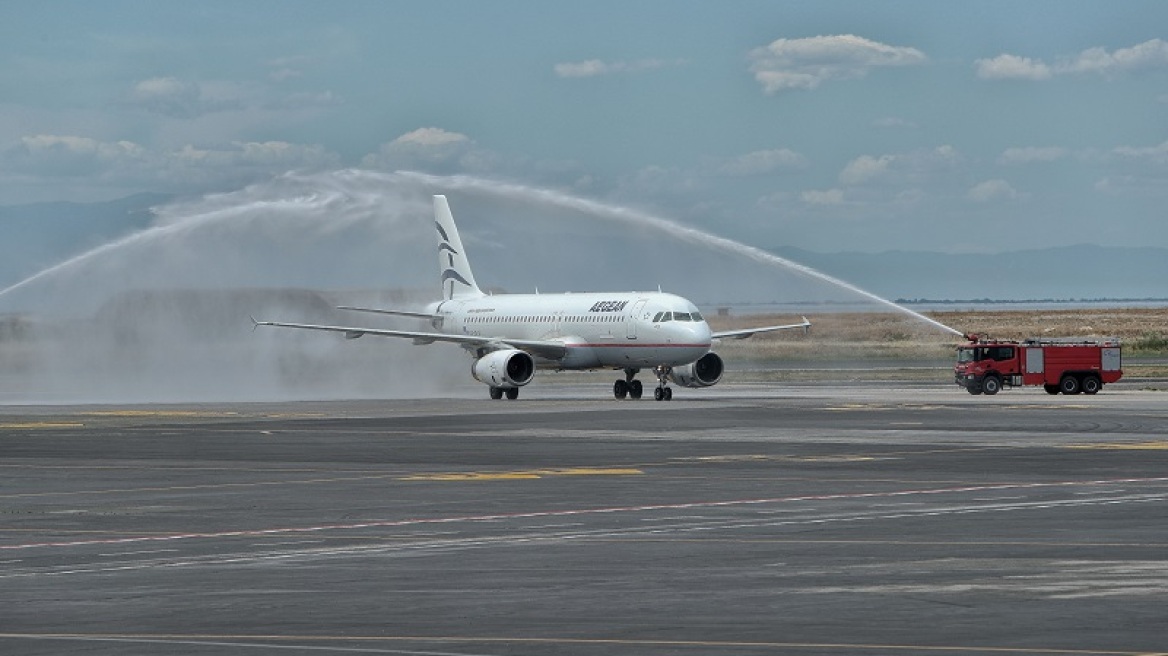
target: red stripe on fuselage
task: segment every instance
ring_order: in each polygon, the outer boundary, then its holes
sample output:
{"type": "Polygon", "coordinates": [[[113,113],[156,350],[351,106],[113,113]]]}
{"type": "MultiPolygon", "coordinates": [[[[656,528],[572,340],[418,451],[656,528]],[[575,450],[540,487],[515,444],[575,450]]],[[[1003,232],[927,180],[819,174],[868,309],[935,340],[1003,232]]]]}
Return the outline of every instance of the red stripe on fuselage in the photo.
{"type": "Polygon", "coordinates": [[[655,344],[633,343],[613,343],[591,344],[565,344],[565,348],[710,348],[712,344],[655,344]]]}

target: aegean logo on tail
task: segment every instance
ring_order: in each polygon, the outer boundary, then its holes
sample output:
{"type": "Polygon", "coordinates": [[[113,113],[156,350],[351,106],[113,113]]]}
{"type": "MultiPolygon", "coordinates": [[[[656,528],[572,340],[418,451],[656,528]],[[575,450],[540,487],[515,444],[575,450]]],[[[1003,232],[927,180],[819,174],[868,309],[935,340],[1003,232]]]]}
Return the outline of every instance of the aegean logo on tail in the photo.
{"type": "Polygon", "coordinates": [[[474,286],[454,269],[454,255],[459,253],[449,243],[449,238],[440,223],[434,222],[441,239],[439,246],[439,252],[448,251],[448,267],[441,273],[441,282],[444,287],[446,280],[453,280],[472,288],[474,286]]]}

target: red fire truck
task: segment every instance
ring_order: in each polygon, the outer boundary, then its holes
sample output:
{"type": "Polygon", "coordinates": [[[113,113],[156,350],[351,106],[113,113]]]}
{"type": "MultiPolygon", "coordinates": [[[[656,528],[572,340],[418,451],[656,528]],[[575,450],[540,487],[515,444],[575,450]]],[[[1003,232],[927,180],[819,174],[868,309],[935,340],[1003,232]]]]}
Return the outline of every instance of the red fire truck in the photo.
{"type": "Polygon", "coordinates": [[[1118,339],[1091,340],[1077,339],[1030,339],[1019,342],[989,339],[967,334],[969,342],[957,347],[957,362],[954,368],[955,382],[972,394],[996,394],[1004,386],[1042,385],[1048,394],[1095,394],[1107,383],[1118,381],[1122,377],[1121,360],[1121,345],[1118,339]]]}

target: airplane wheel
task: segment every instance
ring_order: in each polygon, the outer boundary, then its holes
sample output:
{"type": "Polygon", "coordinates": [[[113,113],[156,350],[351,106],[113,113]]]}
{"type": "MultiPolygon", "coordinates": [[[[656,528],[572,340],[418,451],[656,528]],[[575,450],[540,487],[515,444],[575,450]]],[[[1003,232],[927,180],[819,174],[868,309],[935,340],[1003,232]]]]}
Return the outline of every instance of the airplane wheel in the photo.
{"type": "Polygon", "coordinates": [[[663,401],[665,393],[663,387],[657,387],[654,391],[654,399],[657,401],[663,401]]]}
{"type": "Polygon", "coordinates": [[[504,391],[508,400],[514,400],[518,398],[519,394],[519,387],[515,387],[511,388],[508,388],[504,391]]]}
{"type": "Polygon", "coordinates": [[[664,390],[664,400],[671,401],[673,396],[671,388],[667,387],[664,390]]]}
{"type": "Polygon", "coordinates": [[[643,386],[640,380],[634,380],[628,383],[628,391],[631,398],[635,400],[642,398],[643,392],[643,386]]]}
{"type": "Polygon", "coordinates": [[[490,386],[489,391],[490,398],[494,400],[498,400],[502,398],[503,394],[503,389],[495,386],[490,386]]]}
{"type": "Polygon", "coordinates": [[[618,379],[613,386],[613,393],[615,398],[622,401],[628,394],[630,390],[628,383],[622,379],[618,379]]]}

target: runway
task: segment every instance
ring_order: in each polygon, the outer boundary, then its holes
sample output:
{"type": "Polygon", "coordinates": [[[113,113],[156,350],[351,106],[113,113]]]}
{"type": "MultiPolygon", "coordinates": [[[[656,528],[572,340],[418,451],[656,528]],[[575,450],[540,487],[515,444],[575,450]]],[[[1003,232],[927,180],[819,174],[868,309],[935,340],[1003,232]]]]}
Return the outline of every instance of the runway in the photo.
{"type": "Polygon", "coordinates": [[[0,407],[0,653],[9,654],[550,654],[922,654],[1168,654],[1168,408],[1164,393],[1116,385],[1095,396],[1050,396],[1030,388],[974,398],[953,386],[725,384],[706,390],[678,390],[672,403],[612,401],[608,384],[540,382],[515,401],[468,398],[167,406],[0,407]]]}

